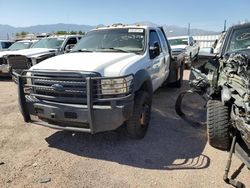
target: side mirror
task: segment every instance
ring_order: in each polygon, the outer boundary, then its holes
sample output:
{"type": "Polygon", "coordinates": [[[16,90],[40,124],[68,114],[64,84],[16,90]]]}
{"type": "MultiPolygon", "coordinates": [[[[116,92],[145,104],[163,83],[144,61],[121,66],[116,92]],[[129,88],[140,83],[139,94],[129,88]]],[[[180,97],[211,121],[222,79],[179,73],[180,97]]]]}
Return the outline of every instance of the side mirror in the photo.
{"type": "Polygon", "coordinates": [[[202,48],[199,50],[199,54],[204,55],[205,55],[208,54],[206,55],[213,54],[214,49],[211,47],[204,47],[206,48],[202,48]]]}
{"type": "Polygon", "coordinates": [[[150,46],[149,49],[150,58],[153,59],[158,56],[160,55],[160,47],[158,42],[154,42],[154,46],[150,46]]]}
{"type": "Polygon", "coordinates": [[[201,64],[213,59],[216,58],[217,54],[213,53],[213,48],[201,48],[198,55],[198,62],[201,64]]]}
{"type": "Polygon", "coordinates": [[[70,44],[66,45],[65,49],[65,53],[67,53],[71,51],[74,46],[74,44],[70,44]]]}

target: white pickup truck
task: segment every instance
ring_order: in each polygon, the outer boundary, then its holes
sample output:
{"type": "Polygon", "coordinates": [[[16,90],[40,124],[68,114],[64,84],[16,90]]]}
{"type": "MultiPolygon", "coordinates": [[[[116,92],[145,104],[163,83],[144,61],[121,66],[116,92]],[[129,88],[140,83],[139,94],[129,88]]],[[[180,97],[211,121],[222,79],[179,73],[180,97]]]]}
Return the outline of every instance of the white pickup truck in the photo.
{"type": "Polygon", "coordinates": [[[10,51],[2,58],[6,59],[4,61],[8,71],[12,70],[20,72],[21,70],[29,68],[34,65],[46,59],[63,53],[70,50],[81,38],[83,36],[79,35],[66,35],[58,36],[54,35],[56,36],[51,36],[40,40],[28,49],[24,49],[15,51],[10,51]]]}
{"type": "Polygon", "coordinates": [[[189,67],[190,67],[191,63],[198,55],[200,47],[199,46],[193,38],[192,36],[179,36],[177,37],[171,37],[170,36],[169,41],[173,54],[178,54],[184,52],[186,53],[186,66],[189,67]]]}
{"type": "Polygon", "coordinates": [[[183,71],[184,55],[172,57],[171,50],[166,37],[162,29],[157,27],[114,25],[112,26],[95,29],[87,33],[73,49],[71,53],[65,54],[50,58],[34,66],[18,75],[19,101],[20,109],[25,121],[34,123],[56,129],[94,133],[113,130],[125,123],[127,128],[128,135],[135,139],[143,138],[149,125],[153,92],[165,83],[173,83],[179,87],[182,80],[183,71]]]}
{"type": "Polygon", "coordinates": [[[3,57],[11,53],[16,53],[17,50],[27,49],[31,47],[34,43],[38,41],[39,40],[21,40],[23,41],[18,41],[12,44],[10,47],[3,51],[0,51],[0,76],[10,76],[9,73],[9,67],[5,58],[3,57]]]}

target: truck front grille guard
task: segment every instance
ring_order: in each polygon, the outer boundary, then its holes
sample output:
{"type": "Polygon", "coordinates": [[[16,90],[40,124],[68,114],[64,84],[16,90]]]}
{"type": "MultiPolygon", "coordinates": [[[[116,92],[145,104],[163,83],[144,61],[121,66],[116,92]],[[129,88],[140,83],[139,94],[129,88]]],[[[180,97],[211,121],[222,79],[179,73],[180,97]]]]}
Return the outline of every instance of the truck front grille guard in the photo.
{"type": "MultiPolygon", "coordinates": [[[[102,78],[98,73],[90,72],[66,71],[49,71],[51,70],[35,71],[25,70],[20,74],[16,74],[18,86],[19,102],[20,106],[20,110],[24,118],[24,121],[27,122],[31,121],[30,115],[28,109],[27,110],[26,96],[30,96],[35,100],[48,101],[67,104],[78,104],[87,106],[88,110],[88,121],[90,129],[86,130],[85,132],[92,132],[93,128],[93,105],[98,104],[104,104],[108,103],[111,105],[113,101],[120,101],[125,100],[129,98],[133,95],[133,75],[127,75],[132,76],[130,80],[126,80],[127,83],[125,85],[129,83],[129,88],[127,93],[117,94],[102,94],[102,84],[101,79],[119,79],[124,77],[109,77],[102,78]]],[[[42,125],[42,123],[36,122],[42,125]]]]}

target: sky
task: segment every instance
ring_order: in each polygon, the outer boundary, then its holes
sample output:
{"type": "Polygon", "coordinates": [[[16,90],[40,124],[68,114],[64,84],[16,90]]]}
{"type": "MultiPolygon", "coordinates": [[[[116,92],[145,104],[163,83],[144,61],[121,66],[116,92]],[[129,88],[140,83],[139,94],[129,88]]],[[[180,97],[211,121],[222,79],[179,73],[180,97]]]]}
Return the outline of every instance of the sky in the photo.
{"type": "Polygon", "coordinates": [[[249,9],[250,5],[250,0],[175,0],[102,0],[50,0],[0,0],[0,10],[1,8],[0,24],[6,24],[17,27],[18,26],[27,26],[48,24],[65,23],[92,25],[102,24],[107,25],[115,23],[122,23],[129,24],[141,21],[149,21],[161,25],[176,25],[186,27],[190,22],[191,28],[196,28],[215,31],[221,31],[223,28],[224,20],[227,20],[227,25],[229,26],[239,23],[239,21],[250,20],[250,13],[249,9]]]}

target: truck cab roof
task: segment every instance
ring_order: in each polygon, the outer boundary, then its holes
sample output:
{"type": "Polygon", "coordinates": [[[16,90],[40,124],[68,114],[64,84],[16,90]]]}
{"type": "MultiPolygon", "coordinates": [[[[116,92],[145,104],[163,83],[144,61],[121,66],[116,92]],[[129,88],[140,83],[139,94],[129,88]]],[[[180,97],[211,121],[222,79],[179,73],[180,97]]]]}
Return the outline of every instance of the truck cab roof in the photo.
{"type": "Polygon", "coordinates": [[[241,28],[250,27],[250,22],[247,23],[235,25],[229,28],[230,29],[232,30],[241,28]]]}
{"type": "Polygon", "coordinates": [[[91,31],[98,30],[114,29],[119,29],[123,28],[127,29],[125,28],[130,29],[130,28],[133,29],[146,29],[144,30],[154,29],[161,28],[159,27],[154,26],[140,25],[133,25],[117,24],[118,25],[115,24],[110,26],[98,27],[96,28],[91,30],[91,31]]]}
{"type": "Polygon", "coordinates": [[[242,51],[243,50],[247,53],[248,57],[250,53],[249,48],[250,50],[249,43],[249,39],[250,23],[243,23],[245,24],[240,24],[232,26],[227,30],[225,37],[222,44],[222,48],[220,52],[219,56],[222,56],[230,52],[242,51]],[[245,49],[241,48],[244,45],[248,46],[245,49]],[[236,38],[242,35],[242,39],[238,39],[236,38]],[[231,49],[232,45],[234,47],[231,49]],[[234,35],[238,35],[237,37],[234,35]],[[243,36],[244,34],[244,38],[243,36]]]}

